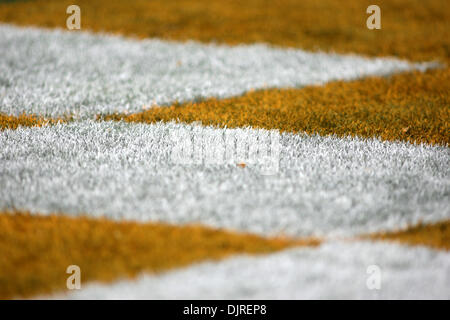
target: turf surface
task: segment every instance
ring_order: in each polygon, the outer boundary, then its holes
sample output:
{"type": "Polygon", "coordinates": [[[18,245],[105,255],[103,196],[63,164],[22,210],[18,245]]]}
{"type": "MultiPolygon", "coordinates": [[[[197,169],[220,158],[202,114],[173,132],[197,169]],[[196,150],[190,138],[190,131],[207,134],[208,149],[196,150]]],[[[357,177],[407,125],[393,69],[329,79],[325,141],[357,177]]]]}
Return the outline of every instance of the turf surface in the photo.
{"type": "Polygon", "coordinates": [[[449,171],[450,153],[448,147],[381,141],[377,139],[346,138],[284,133],[280,135],[266,130],[245,128],[228,129],[160,122],[153,124],[83,121],[38,128],[23,128],[1,131],[0,136],[0,209],[18,208],[43,213],[59,212],[71,215],[88,214],[94,217],[102,216],[117,220],[164,221],[175,224],[196,223],[256,233],[266,236],[284,234],[297,237],[316,235],[321,237],[346,236],[402,228],[420,221],[431,222],[449,218],[448,194],[450,189],[449,171]],[[195,147],[178,157],[178,147],[189,143],[195,147]],[[266,165],[273,170],[266,175],[266,165]],[[270,154],[261,147],[270,147],[270,154]]]}
{"type": "Polygon", "coordinates": [[[132,277],[142,272],[159,272],[205,260],[218,260],[234,254],[266,254],[292,246],[317,246],[321,241],[314,239],[297,240],[281,239],[268,239],[246,234],[240,234],[198,226],[176,226],[164,224],[143,224],[128,222],[114,222],[104,219],[93,219],[88,217],[72,218],[59,215],[39,216],[21,212],[1,212],[0,217],[0,251],[2,255],[0,262],[0,298],[28,297],[34,294],[41,294],[66,288],[67,266],[75,264],[81,268],[83,282],[96,281],[108,282],[119,277],[132,277]]]}
{"type": "MultiPolygon", "coordinates": [[[[293,0],[207,1],[112,1],[75,1],[82,9],[82,30],[105,31],[138,38],[155,37],[167,40],[194,40],[234,45],[248,43],[251,47],[220,47],[208,45],[167,43],[159,40],[141,42],[79,33],[58,37],[59,33],[2,26],[0,93],[1,127],[13,129],[0,132],[0,204],[7,209],[19,207],[45,213],[57,211],[65,215],[86,213],[93,217],[106,216],[128,225],[123,220],[164,220],[179,224],[191,222],[255,232],[265,236],[282,232],[295,236],[319,234],[329,237],[359,235],[378,231],[370,237],[448,250],[448,163],[449,112],[450,14],[448,1],[391,0],[377,2],[382,11],[382,30],[368,30],[365,25],[367,1],[293,0]],[[202,162],[190,167],[171,163],[169,131],[183,137],[187,130],[211,147],[224,136],[236,137],[236,142],[264,140],[268,132],[241,127],[248,126],[286,131],[281,137],[280,172],[269,178],[261,175],[260,168],[238,156],[230,163],[217,167],[202,162]],[[330,83],[323,87],[284,88],[410,70],[411,63],[400,69],[398,60],[364,60],[356,56],[346,62],[333,55],[319,56],[301,51],[269,48],[254,42],[312,50],[336,51],[347,55],[351,52],[372,56],[392,56],[413,61],[440,61],[440,69],[346,82],[330,83]],[[94,123],[89,121],[30,129],[16,128],[21,126],[54,124],[58,117],[89,118],[121,112],[109,118],[153,124],[94,123]],[[172,120],[197,121],[193,127],[166,122],[172,120]],[[387,233],[421,221],[425,223],[409,230],[387,233]],[[141,113],[143,107],[174,104],[141,113]],[[229,129],[199,127],[199,121],[229,129]],[[263,89],[269,86],[282,88],[245,93],[251,88],[263,89]],[[196,101],[186,106],[173,101],[196,101]],[[303,131],[332,136],[304,135],[303,131]],[[221,99],[200,101],[215,95],[221,99]]],[[[298,249],[256,259],[243,257],[219,263],[209,263],[158,276],[144,276],[137,281],[93,286],[68,297],[141,297],[324,298],[449,298],[448,253],[425,248],[361,242],[347,243],[332,242],[314,249],[298,249]],[[369,264],[379,264],[383,275],[382,291],[368,291],[366,269],[369,264]]],[[[66,7],[74,2],[50,0],[0,3],[0,21],[17,24],[65,28],[66,7]]],[[[23,234],[22,226],[4,245],[8,250],[23,234]]],[[[33,278],[20,288],[27,291],[46,277],[33,278]]],[[[124,264],[109,280],[129,273],[130,264],[124,264]]],[[[29,255],[37,259],[35,252],[54,252],[42,246],[29,255]]],[[[85,221],[58,216],[44,219],[85,221]]],[[[18,263],[30,273],[41,270],[18,263]]],[[[83,248],[74,250],[76,254],[96,243],[89,243],[83,248]]],[[[103,267],[95,264],[87,272],[103,267]]],[[[0,288],[11,284],[5,279],[0,288]]],[[[65,278],[55,284],[63,287],[65,278]]],[[[27,252],[28,243],[19,247],[27,252]]]]}
{"type": "Polygon", "coordinates": [[[199,121],[203,124],[230,128],[250,126],[255,128],[274,129],[290,132],[305,132],[311,134],[368,137],[376,137],[384,140],[449,145],[450,141],[450,74],[445,70],[433,70],[423,73],[417,72],[392,76],[388,78],[370,78],[349,82],[334,82],[321,86],[311,86],[301,89],[270,89],[247,93],[242,96],[225,99],[211,99],[195,103],[175,104],[170,107],[156,107],[134,114],[114,114],[100,117],[107,120],[124,120],[130,122],[154,123],[160,121],[169,121],[173,120],[188,123],[199,121]]]}

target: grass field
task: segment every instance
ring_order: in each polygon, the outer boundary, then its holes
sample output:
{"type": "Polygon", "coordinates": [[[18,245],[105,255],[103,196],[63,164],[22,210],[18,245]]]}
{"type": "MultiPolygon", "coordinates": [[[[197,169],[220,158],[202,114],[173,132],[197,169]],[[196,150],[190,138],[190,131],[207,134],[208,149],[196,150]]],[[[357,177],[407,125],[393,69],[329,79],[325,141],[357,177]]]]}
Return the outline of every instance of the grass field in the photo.
{"type": "Polygon", "coordinates": [[[25,0],[0,2],[0,298],[70,298],[251,299],[341,298],[358,299],[450,299],[450,199],[450,13],[448,0],[393,0],[377,2],[381,10],[381,31],[366,28],[368,1],[307,0],[193,1],[105,1],[25,0]],[[82,290],[66,289],[67,266],[78,265],[82,272],[82,290]],[[75,3],[81,10],[81,30],[66,30],[67,6],[75,3]],[[382,271],[382,288],[374,291],[366,287],[367,269],[374,264],[382,271]]]}

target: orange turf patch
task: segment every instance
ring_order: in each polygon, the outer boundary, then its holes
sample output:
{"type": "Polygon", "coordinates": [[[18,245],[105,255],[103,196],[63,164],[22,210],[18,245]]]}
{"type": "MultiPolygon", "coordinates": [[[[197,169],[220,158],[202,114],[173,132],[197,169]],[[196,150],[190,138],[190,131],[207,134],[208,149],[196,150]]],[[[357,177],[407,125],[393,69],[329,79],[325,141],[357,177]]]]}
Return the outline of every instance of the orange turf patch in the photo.
{"type": "Polygon", "coordinates": [[[160,121],[177,121],[189,123],[199,121],[204,125],[211,125],[223,127],[240,127],[251,126],[255,128],[276,129],[289,132],[302,132],[344,136],[378,137],[384,140],[397,140],[448,145],[450,141],[450,69],[429,71],[425,73],[416,72],[397,75],[387,78],[378,77],[349,82],[342,81],[330,83],[324,86],[311,86],[300,89],[272,89],[250,92],[242,96],[219,100],[214,98],[196,103],[176,104],[169,107],[155,107],[136,114],[116,114],[99,117],[106,120],[124,120],[130,122],[154,123],[160,121]]]}
{"type": "Polygon", "coordinates": [[[69,265],[78,265],[81,269],[82,285],[93,280],[107,282],[122,277],[132,277],[142,272],[158,272],[206,260],[216,260],[225,258],[234,254],[265,254],[294,246],[317,246],[321,242],[316,239],[295,240],[283,238],[263,238],[255,235],[235,233],[230,231],[218,230],[201,226],[176,226],[159,223],[114,222],[106,219],[94,219],[86,217],[73,218],[59,215],[39,216],[22,213],[0,213],[0,298],[26,297],[65,289],[68,276],[65,271],[69,265]]]}
{"type": "Polygon", "coordinates": [[[409,229],[394,232],[380,233],[363,237],[376,240],[393,241],[411,245],[421,245],[448,251],[450,250],[450,220],[432,224],[420,224],[416,226],[408,228],[409,229]]]}
{"type": "Polygon", "coordinates": [[[16,129],[20,126],[28,127],[32,127],[36,126],[38,127],[60,123],[65,122],[68,120],[58,119],[47,119],[39,116],[33,115],[22,114],[18,116],[8,115],[0,113],[0,130],[11,129],[16,129]]]}
{"type": "Polygon", "coordinates": [[[36,1],[17,1],[0,4],[0,21],[22,25],[34,25],[48,27],[66,28],[66,8],[73,3],[81,7],[81,30],[104,31],[139,37],[155,37],[178,40],[197,40],[205,42],[213,41],[232,44],[264,42],[282,46],[299,47],[311,50],[321,49],[381,56],[392,55],[418,60],[427,60],[437,58],[448,59],[450,47],[450,2],[445,0],[379,0],[375,3],[381,7],[382,30],[369,30],[366,26],[366,8],[374,1],[362,0],[345,1],[335,0],[279,0],[275,1],[261,0],[181,0],[177,1],[157,0],[38,0],[36,1]]]}

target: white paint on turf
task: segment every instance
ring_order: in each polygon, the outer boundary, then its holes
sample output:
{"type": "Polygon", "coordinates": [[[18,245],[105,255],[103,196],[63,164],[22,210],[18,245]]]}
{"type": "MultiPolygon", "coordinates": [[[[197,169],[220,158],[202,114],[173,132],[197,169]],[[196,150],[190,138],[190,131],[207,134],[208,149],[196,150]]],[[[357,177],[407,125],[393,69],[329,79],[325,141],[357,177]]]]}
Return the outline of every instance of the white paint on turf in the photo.
{"type": "Polygon", "coordinates": [[[22,28],[0,24],[0,112],[15,115],[25,112],[54,117],[68,115],[85,118],[101,113],[141,111],[143,106],[167,104],[176,101],[184,101],[213,96],[226,97],[241,94],[249,90],[267,87],[299,87],[312,84],[320,84],[335,80],[349,80],[371,75],[383,75],[416,69],[424,70],[435,65],[431,63],[415,64],[392,58],[366,58],[355,55],[343,55],[307,52],[302,50],[276,48],[261,44],[233,46],[205,44],[194,42],[177,43],[154,39],[140,41],[107,35],[32,28],[22,28]]]}
{"type": "Polygon", "coordinates": [[[171,155],[174,143],[170,136],[181,132],[194,137],[202,136],[205,141],[220,141],[225,136],[232,137],[234,144],[267,138],[268,131],[248,128],[236,129],[221,129],[172,123],[140,124],[85,121],[40,128],[22,128],[0,132],[0,209],[26,209],[41,213],[59,212],[71,215],[87,214],[94,217],[103,216],[119,220],[162,221],[178,224],[193,222],[268,235],[282,233],[294,236],[343,236],[399,228],[422,221],[427,222],[450,218],[450,171],[450,148],[441,146],[417,145],[399,142],[385,142],[374,139],[326,137],[284,133],[280,137],[279,171],[273,176],[262,176],[259,165],[249,165],[243,168],[237,166],[238,159],[227,164],[207,164],[181,165],[173,162],[171,155]]]}
{"type": "Polygon", "coordinates": [[[305,248],[293,249],[270,255],[256,257],[246,256],[235,257],[221,262],[208,262],[157,275],[143,275],[135,280],[123,280],[110,284],[87,283],[82,290],[67,292],[67,294],[57,294],[51,298],[88,299],[450,299],[450,252],[437,251],[421,247],[410,247],[387,243],[375,243],[365,242],[343,243],[327,243],[318,248],[305,248]],[[366,272],[371,264],[379,267],[380,275],[379,290],[367,286],[367,280],[375,274],[366,272]]]}

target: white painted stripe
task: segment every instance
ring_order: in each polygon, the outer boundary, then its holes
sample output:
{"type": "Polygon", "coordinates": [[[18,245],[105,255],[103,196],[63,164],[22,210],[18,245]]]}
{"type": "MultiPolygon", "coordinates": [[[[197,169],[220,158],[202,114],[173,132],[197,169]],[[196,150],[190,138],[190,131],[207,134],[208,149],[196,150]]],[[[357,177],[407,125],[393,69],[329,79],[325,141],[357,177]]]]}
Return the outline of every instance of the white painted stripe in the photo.
{"type": "Polygon", "coordinates": [[[140,41],[97,34],[30,28],[22,28],[0,24],[0,112],[17,115],[24,112],[50,116],[69,114],[85,118],[100,113],[110,113],[116,111],[136,112],[147,106],[214,96],[225,97],[241,94],[251,89],[267,87],[298,87],[311,84],[319,84],[338,79],[349,80],[371,75],[386,75],[391,73],[416,69],[423,70],[435,64],[414,64],[391,58],[365,58],[360,56],[317,53],[309,53],[301,50],[276,48],[261,44],[230,47],[223,45],[207,45],[194,42],[177,43],[158,40],[148,40],[140,41]]]}
{"type": "Polygon", "coordinates": [[[122,280],[112,284],[87,284],[79,291],[72,291],[65,294],[57,294],[52,298],[87,299],[450,299],[450,252],[436,251],[420,247],[406,247],[388,243],[378,243],[358,242],[356,243],[329,243],[317,248],[294,249],[271,255],[260,257],[237,257],[216,263],[210,262],[192,266],[176,271],[154,276],[143,275],[133,281],[122,280]],[[375,278],[378,271],[380,275],[379,290],[367,288],[367,280],[374,287],[377,283],[375,278]],[[377,266],[372,269],[367,269],[373,265],[377,266]]]}
{"type": "Polygon", "coordinates": [[[190,136],[196,145],[203,139],[206,151],[228,139],[233,147],[248,144],[253,147],[259,143],[267,145],[269,131],[252,129],[219,129],[170,123],[159,123],[155,125],[84,121],[41,128],[23,128],[0,132],[0,209],[27,209],[37,212],[61,212],[73,215],[84,213],[94,216],[106,216],[117,220],[162,221],[177,223],[198,222],[217,227],[224,227],[268,235],[280,233],[296,236],[316,235],[329,237],[392,229],[423,221],[427,222],[450,218],[449,194],[450,190],[450,151],[448,147],[387,142],[371,139],[325,137],[286,133],[280,136],[279,169],[271,176],[262,175],[262,163],[250,164],[243,169],[235,165],[243,160],[233,153],[227,163],[197,164],[185,165],[177,163],[171,153],[179,142],[190,136]]]}

